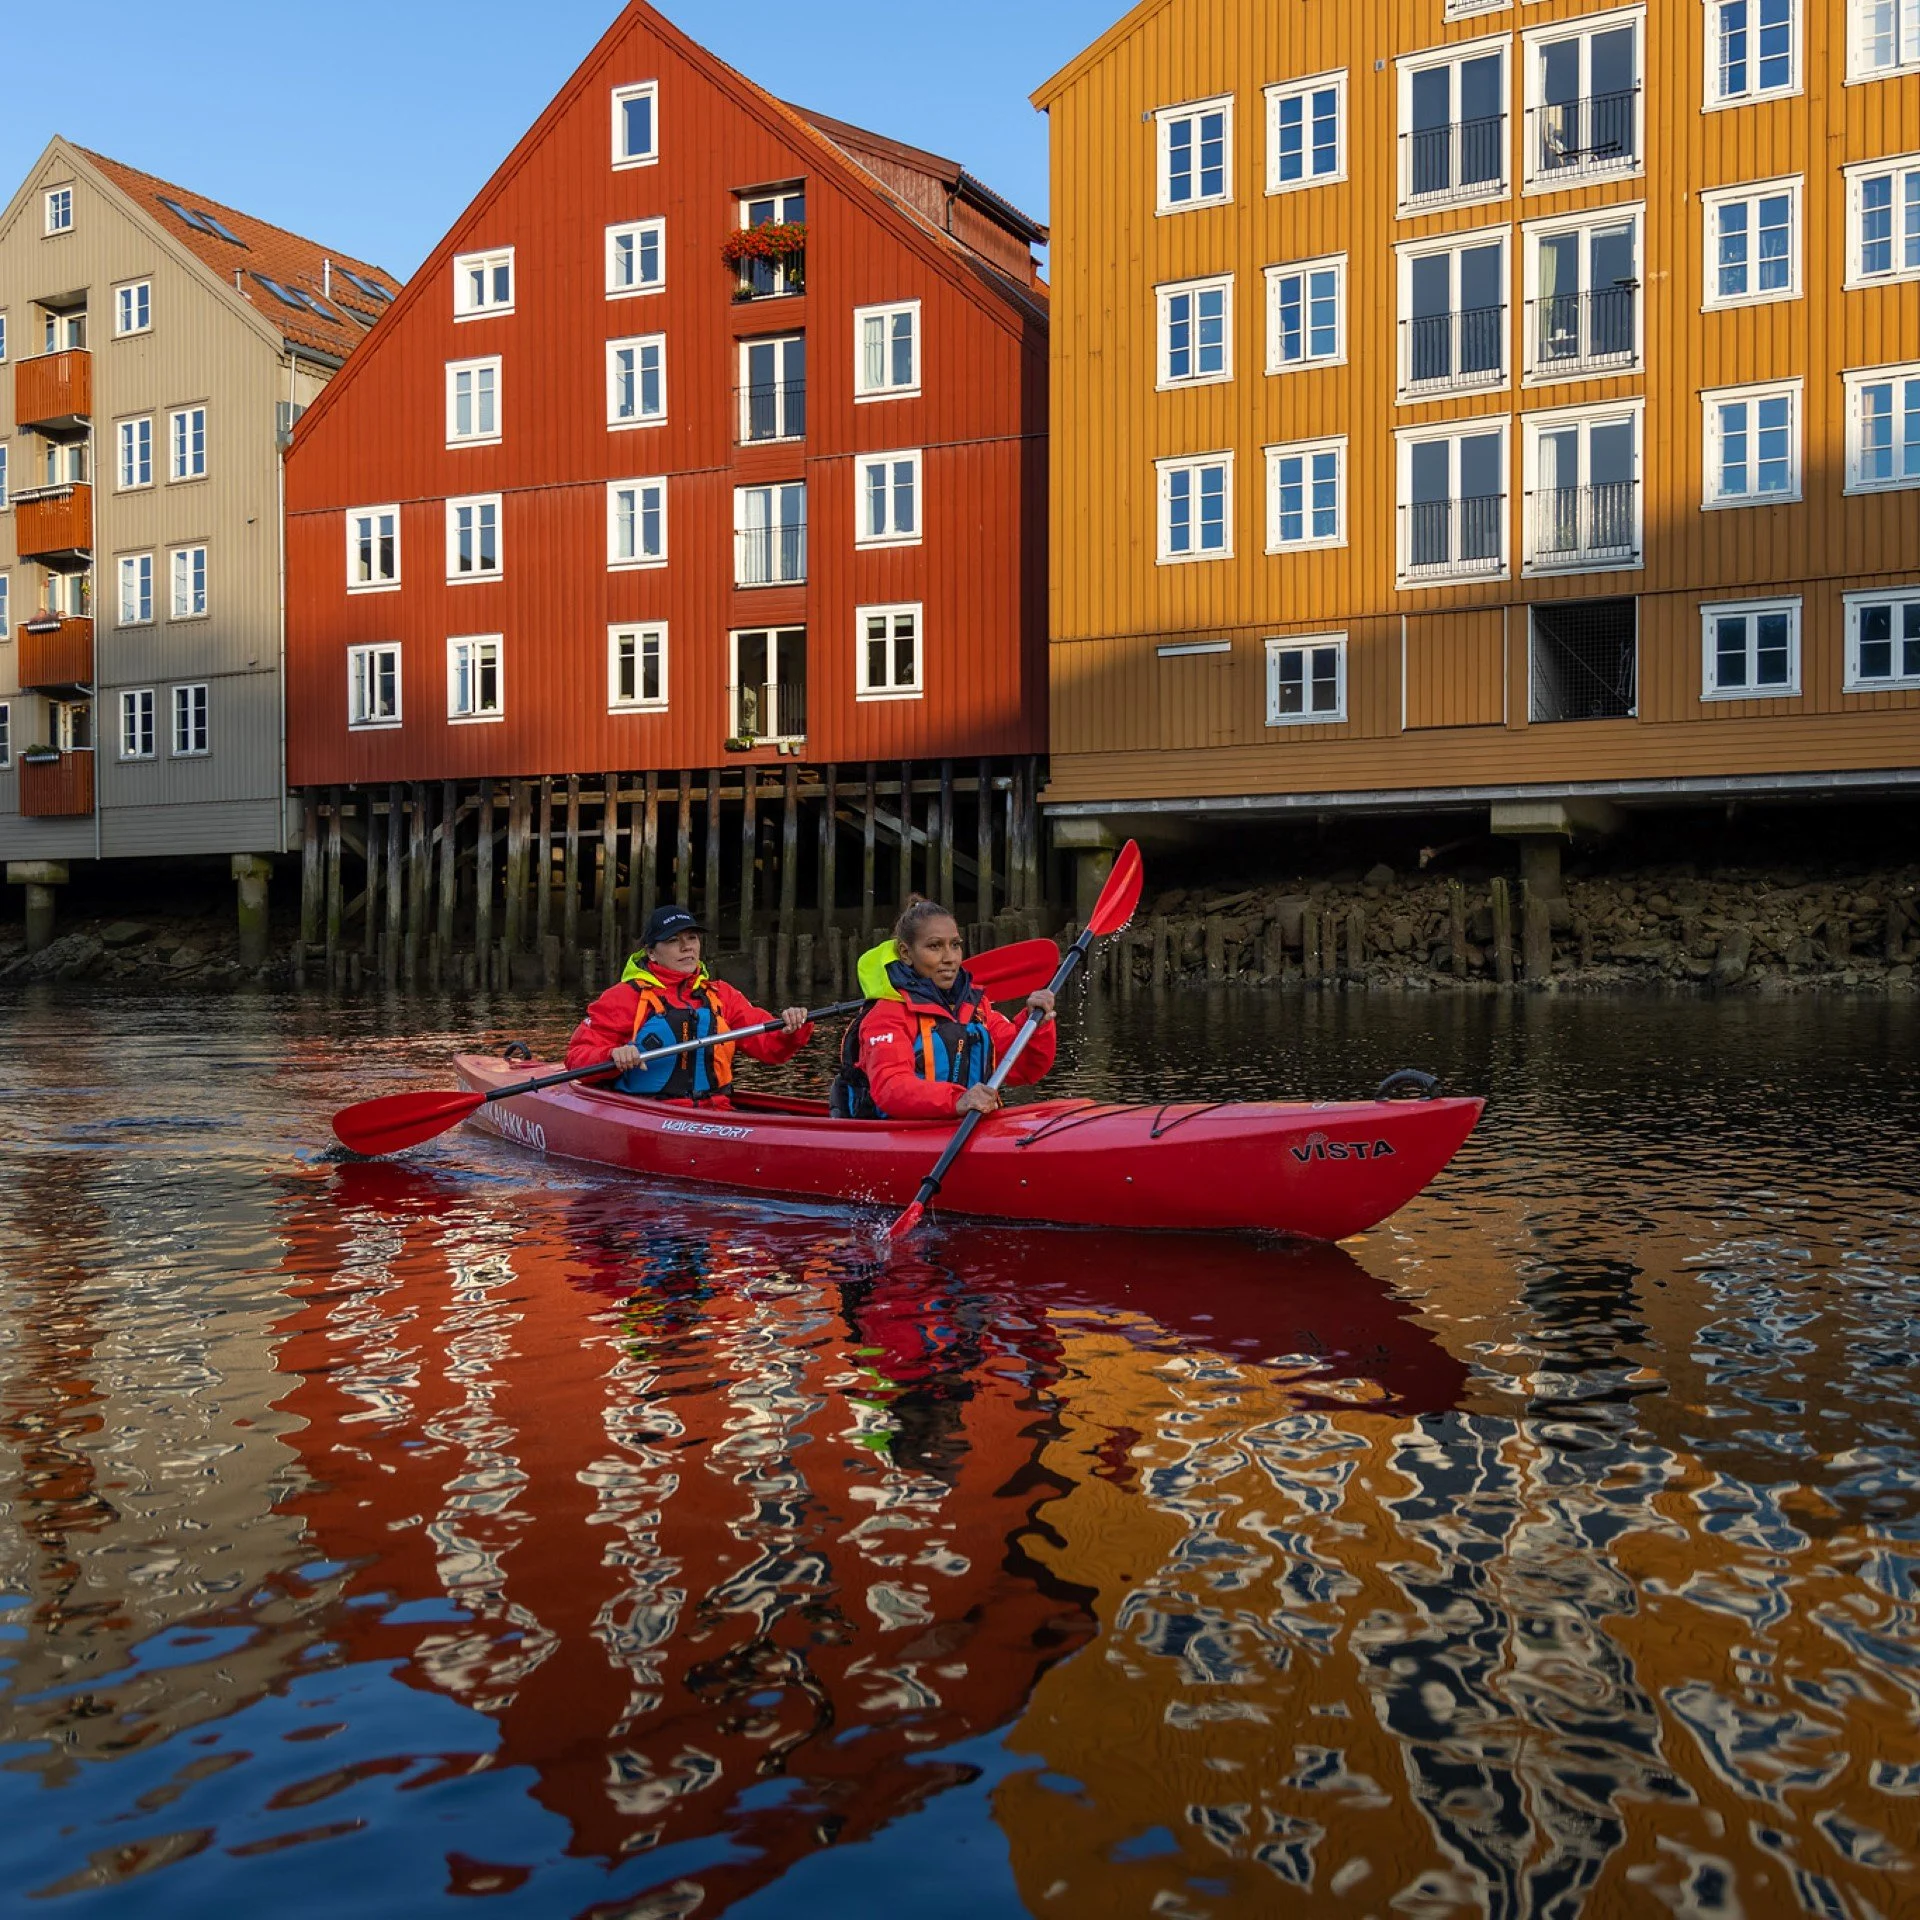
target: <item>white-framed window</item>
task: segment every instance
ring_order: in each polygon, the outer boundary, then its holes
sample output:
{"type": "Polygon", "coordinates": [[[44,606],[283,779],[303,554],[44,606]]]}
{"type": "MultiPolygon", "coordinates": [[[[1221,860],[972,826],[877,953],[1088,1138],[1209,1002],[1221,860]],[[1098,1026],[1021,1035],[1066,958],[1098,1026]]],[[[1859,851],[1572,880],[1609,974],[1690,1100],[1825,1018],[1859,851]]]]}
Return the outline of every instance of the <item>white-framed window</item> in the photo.
{"type": "Polygon", "coordinates": [[[1345,283],[1347,257],[1340,255],[1266,269],[1268,329],[1267,372],[1276,374],[1310,366],[1344,364],[1346,357],[1345,283]]]}
{"type": "Polygon", "coordinates": [[[501,578],[502,571],[501,534],[502,499],[498,494],[449,500],[446,505],[447,578],[450,584],[501,578]]]}
{"type": "Polygon", "coordinates": [[[1158,533],[1157,546],[1160,565],[1231,558],[1233,550],[1233,456],[1230,451],[1191,458],[1163,459],[1157,463],[1158,533]]]}
{"type": "Polygon", "coordinates": [[[608,565],[610,570],[636,570],[665,566],[668,556],[667,480],[664,476],[612,482],[608,487],[608,565]]]}
{"type": "Polygon", "coordinates": [[[1644,165],[1643,110],[1643,62],[1644,8],[1638,7],[1533,29],[1526,35],[1527,121],[1525,176],[1528,191],[1560,191],[1591,179],[1638,173],[1644,165]]]}
{"type": "Polygon", "coordinates": [[[917,545],[922,541],[921,493],[922,455],[919,449],[858,456],[855,461],[856,499],[856,545],[863,547],[917,545]]]}
{"type": "Polygon", "coordinates": [[[61,186],[47,191],[44,196],[44,231],[48,236],[71,232],[74,222],[74,199],[72,186],[61,186]]]}
{"type": "Polygon", "coordinates": [[[1509,380],[1507,229],[1501,228],[1406,244],[1398,249],[1400,333],[1399,380],[1402,397],[1502,386],[1509,380]]]}
{"type": "Polygon", "coordinates": [[[457,321],[513,312],[515,303],[514,280],[514,248],[509,247],[491,251],[456,256],[454,263],[454,313],[457,321]]]}
{"type": "Polygon", "coordinates": [[[612,160],[616,169],[654,164],[658,158],[658,82],[645,82],[614,89],[611,97],[612,113],[612,160]]]}
{"type": "Polygon", "coordinates": [[[1227,203],[1232,199],[1232,141],[1233,101],[1230,95],[1163,109],[1156,114],[1158,212],[1167,214],[1227,203]]]}
{"type": "Polygon", "coordinates": [[[156,707],[155,691],[151,689],[123,690],[120,696],[120,734],[119,757],[128,761],[155,759],[156,743],[155,713],[156,707]]]}
{"type": "Polygon", "coordinates": [[[1157,289],[1160,388],[1221,382],[1232,379],[1232,312],[1233,276],[1167,284],[1157,289]]]}
{"type": "Polygon", "coordinates": [[[1847,372],[1847,491],[1852,493],[1920,487],[1920,363],[1847,372]]]}
{"type": "Polygon", "coordinates": [[[207,477],[207,409],[204,405],[170,411],[169,418],[169,482],[182,482],[207,477]]]}
{"type": "Polygon", "coordinates": [[[0,512],[8,509],[8,449],[5,444],[0,443],[0,512]]]}
{"type": "Polygon", "coordinates": [[[1492,38],[1403,57],[1398,63],[1400,146],[1400,193],[1403,210],[1505,196],[1508,191],[1508,41],[1492,38]]]}
{"type": "Polygon", "coordinates": [[[1346,179],[1347,74],[1341,71],[1271,86],[1265,90],[1267,113],[1267,190],[1269,195],[1346,179]]]}
{"type": "Polygon", "coordinates": [[[729,707],[734,736],[764,741],[803,740],[807,732],[807,630],[793,628],[733,630],[729,637],[729,707]]]}
{"type": "Polygon", "coordinates": [[[10,717],[10,703],[0,700],[0,769],[10,768],[12,764],[12,755],[10,717]]]}
{"type": "Polygon", "coordinates": [[[665,284],[665,219],[654,219],[610,225],[606,231],[606,291],[610,298],[625,298],[661,292],[665,284]]]}
{"type": "Polygon", "coordinates": [[[607,347],[608,425],[614,428],[644,427],[662,423],[666,417],[666,338],[663,333],[608,342],[607,347]]]}
{"type": "Polygon", "coordinates": [[[114,291],[114,332],[118,338],[150,332],[152,323],[152,290],[150,281],[140,280],[118,286],[114,291]]]}
{"type": "Polygon", "coordinates": [[[1703,699],[1742,699],[1798,695],[1801,689],[1801,601],[1794,598],[1703,605],[1703,699]]]}
{"type": "Polygon", "coordinates": [[[1341,633],[1269,639],[1265,642],[1267,671],[1267,726],[1340,725],[1347,720],[1347,636],[1341,633]]]}
{"type": "Polygon", "coordinates": [[[1705,423],[1704,504],[1708,509],[1797,502],[1801,497],[1801,380],[1710,391],[1702,395],[1705,423]]]}
{"type": "Polygon", "coordinates": [[[1849,80],[1857,83],[1920,70],[1920,0],[1849,0],[1849,80]]]}
{"type": "Polygon", "coordinates": [[[806,431],[806,342],[803,334],[748,339],[739,343],[740,411],[738,431],[741,444],[803,439],[806,431]]]}
{"type": "Polygon", "coordinates": [[[347,585],[350,592],[388,591],[398,587],[401,580],[400,512],[397,504],[348,510],[345,523],[346,535],[347,585]]]}
{"type": "Polygon", "coordinates": [[[398,727],[402,722],[401,648],[391,644],[351,646],[347,651],[348,707],[349,726],[356,729],[398,727]]]}
{"type": "Polygon", "coordinates": [[[1504,577],[1508,569],[1507,448],[1505,420],[1491,419],[1405,430],[1397,436],[1399,571],[1402,584],[1452,579],[1504,577]]]}
{"type": "Polygon", "coordinates": [[[502,362],[498,356],[446,364],[447,416],[447,443],[450,447],[498,443],[501,439],[500,395],[502,362]]]}
{"type": "Polygon", "coordinates": [[[120,421],[117,425],[117,487],[122,491],[143,489],[153,484],[153,422],[150,416],[120,421]]]}
{"type": "Polygon", "coordinates": [[[1267,549],[1270,553],[1295,552],[1346,545],[1345,484],[1347,440],[1342,437],[1267,447],[1267,549]]]}
{"type": "Polygon", "coordinates": [[[921,303],[917,300],[854,310],[856,401],[896,398],[918,394],[921,388],[921,303]]]}
{"type": "Polygon", "coordinates": [[[450,722],[497,721],[503,719],[502,636],[496,635],[457,637],[448,639],[447,711],[450,722]]]}
{"type": "Polygon", "coordinates": [[[171,619],[178,621],[205,617],[208,611],[208,570],[206,545],[195,545],[171,550],[169,555],[171,588],[171,619]]]}
{"type": "Polygon", "coordinates": [[[0,572],[0,643],[11,639],[10,586],[10,576],[5,572],[0,572]]]}
{"type": "Polygon", "coordinates": [[[8,317],[5,309],[0,309],[0,363],[4,363],[8,355],[8,317]]]}
{"type": "Polygon", "coordinates": [[[857,640],[857,699],[864,701],[915,698],[923,696],[922,647],[923,609],[919,604],[857,608],[855,612],[857,640]]]}
{"type": "Polygon", "coordinates": [[[1634,371],[1643,365],[1644,306],[1641,296],[1640,238],[1644,208],[1636,204],[1572,218],[1530,224],[1523,235],[1527,316],[1524,345],[1524,370],[1527,381],[1541,383],[1634,371]]]}
{"type": "Polygon", "coordinates": [[[807,578],[807,542],[806,487],[804,482],[735,488],[736,586],[755,587],[800,583],[807,578]]]}
{"type": "Polygon", "coordinates": [[[1711,309],[1798,298],[1801,290],[1800,252],[1802,180],[1796,177],[1701,193],[1704,242],[1704,307],[1711,309]]]}
{"type": "Polygon", "coordinates": [[[1846,623],[1845,691],[1869,692],[1893,689],[1920,689],[1920,585],[1902,588],[1865,590],[1845,595],[1846,623]]]}
{"type": "Polygon", "coordinates": [[[153,616],[154,557],[150,552],[120,556],[118,563],[118,626],[128,627],[152,624],[153,616]]]}
{"type": "Polygon", "coordinates": [[[1849,228],[1847,286],[1852,288],[1920,278],[1920,154],[1861,163],[1847,168],[1849,228]]]}
{"type": "Polygon", "coordinates": [[[209,705],[209,687],[205,684],[177,685],[172,692],[172,755],[178,758],[206,756],[210,750],[209,705]]]}
{"type": "Polygon", "coordinates": [[[1643,564],[1642,401],[1634,400],[1575,411],[1536,412],[1523,416],[1526,501],[1524,565],[1528,573],[1598,571],[1634,568],[1643,564]]]}
{"type": "MultiPolygon", "coordinates": [[[[806,220],[806,197],[804,185],[798,183],[756,190],[739,198],[737,210],[740,229],[745,231],[764,226],[803,226],[806,220]]],[[[740,289],[757,298],[778,297],[805,292],[804,254],[775,258],[748,257],[737,262],[740,289]]]]}
{"type": "Polygon", "coordinates": [[[665,711],[668,706],[668,627],[663,623],[618,625],[609,628],[609,671],[608,694],[610,711],[665,711]]]}
{"type": "Polygon", "coordinates": [[[1709,110],[1798,93],[1801,89],[1802,36],[1801,0],[1703,0],[1705,21],[1706,106],[1709,110]]]}

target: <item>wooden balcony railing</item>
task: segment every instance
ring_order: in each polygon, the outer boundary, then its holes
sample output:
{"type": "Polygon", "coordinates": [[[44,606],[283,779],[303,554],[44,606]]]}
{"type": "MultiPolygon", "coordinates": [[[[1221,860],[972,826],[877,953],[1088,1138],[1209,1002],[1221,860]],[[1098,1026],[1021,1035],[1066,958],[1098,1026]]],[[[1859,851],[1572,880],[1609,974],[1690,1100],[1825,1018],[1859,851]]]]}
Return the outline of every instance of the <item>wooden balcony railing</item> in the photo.
{"type": "Polygon", "coordinates": [[[59,554],[90,552],[92,545],[92,488],[85,483],[41,489],[15,497],[16,546],[21,559],[59,554]]]}
{"type": "Polygon", "coordinates": [[[51,689],[90,686],[93,682],[94,639],[92,619],[44,616],[28,622],[20,629],[18,656],[19,681],[23,690],[51,689]]]}
{"type": "Polygon", "coordinates": [[[91,353],[84,349],[72,349],[23,360],[17,364],[14,375],[15,419],[21,427],[75,426],[92,417],[91,353]]]}
{"type": "Polygon", "coordinates": [[[57,760],[43,761],[21,758],[19,765],[19,810],[22,816],[33,818],[89,817],[94,812],[94,756],[91,751],[63,752],[57,760]]]}

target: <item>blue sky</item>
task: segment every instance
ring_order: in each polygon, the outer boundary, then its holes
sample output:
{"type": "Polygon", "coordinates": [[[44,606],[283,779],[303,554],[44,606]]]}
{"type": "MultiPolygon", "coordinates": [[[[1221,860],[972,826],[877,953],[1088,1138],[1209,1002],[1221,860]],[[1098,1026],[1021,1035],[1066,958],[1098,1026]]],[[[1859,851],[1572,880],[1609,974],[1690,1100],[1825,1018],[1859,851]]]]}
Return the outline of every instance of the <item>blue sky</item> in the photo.
{"type": "MultiPolygon", "coordinates": [[[[0,179],[8,196],[54,132],[404,275],[418,265],[617,14],[621,0],[339,0],[318,9],[241,0],[79,0],[67,5],[0,0],[10,101],[0,121],[0,179]]],[[[1122,13],[1130,0],[914,0],[888,8],[867,0],[665,0],[668,17],[778,95],[952,156],[1038,219],[1047,217],[1046,125],[1026,95],[1122,13]]]]}

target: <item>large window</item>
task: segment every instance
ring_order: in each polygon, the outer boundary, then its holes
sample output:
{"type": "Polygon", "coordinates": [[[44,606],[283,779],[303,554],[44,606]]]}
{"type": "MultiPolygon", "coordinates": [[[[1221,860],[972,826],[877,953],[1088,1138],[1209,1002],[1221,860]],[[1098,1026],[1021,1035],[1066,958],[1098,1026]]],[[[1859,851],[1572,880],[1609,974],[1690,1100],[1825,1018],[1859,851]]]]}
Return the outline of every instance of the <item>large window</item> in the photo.
{"type": "Polygon", "coordinates": [[[394,645],[371,645],[348,648],[348,694],[349,726],[356,728],[394,727],[401,724],[401,649],[394,645]]]}
{"type": "Polygon", "coordinates": [[[141,334],[152,330],[152,290],[150,281],[142,280],[117,287],[114,293],[114,333],[119,337],[141,334]]]}
{"type": "Polygon", "coordinates": [[[1439,55],[1420,54],[1399,63],[1402,203],[1409,208],[1455,201],[1501,197],[1507,190],[1507,83],[1505,43],[1483,41],[1439,55]]]}
{"type": "Polygon", "coordinates": [[[169,478],[172,483],[204,478],[207,473],[207,409],[202,405],[172,411],[169,416],[169,478]]]}
{"type": "Polygon", "coordinates": [[[177,621],[205,617],[208,612],[208,576],[207,549],[203,544],[173,550],[170,554],[171,618],[177,621]]]}
{"type": "Polygon", "coordinates": [[[1346,178],[1346,75],[1344,71],[1267,88],[1268,192],[1275,193],[1338,181],[1346,178]]]}
{"type": "Polygon", "coordinates": [[[806,431],[806,343],[803,334],[743,341],[740,346],[740,403],[739,438],[744,444],[803,439],[806,431]]]}
{"type": "Polygon", "coordinates": [[[1187,281],[1160,287],[1157,297],[1159,324],[1159,385],[1163,388],[1223,381],[1232,378],[1232,279],[1231,275],[1200,281],[1187,281]]]}
{"type": "Polygon", "coordinates": [[[1732,106],[1799,91],[1800,84],[1800,0],[1705,0],[1707,107],[1732,106]]]}
{"type": "Polygon", "coordinates": [[[658,158],[658,82],[648,82],[614,89],[612,96],[612,129],[613,163],[617,168],[653,164],[658,158]]]}
{"type": "Polygon", "coordinates": [[[1527,293],[1526,374],[1531,381],[1542,382],[1635,370],[1641,363],[1642,321],[1639,254],[1640,208],[1634,207],[1528,228],[1525,245],[1527,293]]]}
{"type": "Polygon", "coordinates": [[[1920,70],[1920,0],[1847,0],[1850,18],[1850,79],[1869,80],[1920,70]]]}
{"type": "Polygon", "coordinates": [[[1164,109],[1156,115],[1158,150],[1158,208],[1164,214],[1224,203],[1232,199],[1232,99],[1222,98],[1164,109]]]}
{"type": "Polygon", "coordinates": [[[609,708],[613,711],[664,711],[668,705],[668,630],[665,624],[615,626],[609,629],[609,708]]]}
{"type": "Polygon", "coordinates": [[[119,421],[117,428],[118,454],[118,488],[123,491],[150,487],[153,481],[153,423],[150,417],[119,421]]]}
{"type": "Polygon", "coordinates": [[[1268,269],[1268,373],[1279,373],[1314,365],[1342,364],[1346,356],[1345,293],[1346,263],[1344,255],[1268,269]]]}
{"type": "Polygon", "coordinates": [[[501,533],[501,496],[496,495],[450,500],[446,507],[447,577],[451,584],[502,577],[501,533]]]}
{"type": "Polygon", "coordinates": [[[608,568],[622,570],[662,567],[668,558],[667,483],[665,476],[610,483],[608,490],[608,568]]]}
{"type": "Polygon", "coordinates": [[[1232,454],[1222,453],[1191,459],[1171,459],[1158,462],[1158,557],[1161,565],[1230,558],[1232,553],[1232,454]]]}
{"type": "Polygon", "coordinates": [[[1528,36],[1527,185],[1534,190],[1557,190],[1597,177],[1638,171],[1642,165],[1641,90],[1642,14],[1638,10],[1543,28],[1528,36]]]}
{"type": "Polygon", "coordinates": [[[805,739],[807,720],[807,636],[803,628],[737,630],[730,637],[730,704],[735,737],[752,740],[791,741],[805,739]]]}
{"type": "Polygon", "coordinates": [[[1507,380],[1507,245],[1504,231],[1461,236],[1444,242],[1421,242],[1402,248],[1399,254],[1400,338],[1400,387],[1403,395],[1502,385],[1507,380]]]}
{"type": "Polygon", "coordinates": [[[1847,691],[1871,691],[1920,687],[1920,586],[1892,590],[1878,589],[1845,595],[1847,618],[1845,684],[1847,691]]]}
{"type": "Polygon", "coordinates": [[[1641,410],[1637,402],[1573,413],[1532,414],[1526,417],[1527,500],[1525,565],[1530,572],[1613,569],[1640,566],[1642,558],[1640,459],[1641,410]]]}
{"type": "Polygon", "coordinates": [[[497,635],[452,638],[448,642],[448,719],[455,722],[496,721],[503,718],[502,637],[497,635]]]}
{"type": "Polygon", "coordinates": [[[1800,600],[1794,599],[1703,606],[1703,699],[1718,699],[1789,695],[1800,692],[1800,600]]]}
{"type": "Polygon", "coordinates": [[[470,319],[512,312],[515,303],[514,280],[514,249],[510,247],[494,251],[457,256],[454,262],[454,309],[456,319],[470,319]]]}
{"type": "Polygon", "coordinates": [[[920,302],[914,301],[855,310],[855,400],[869,400],[902,397],[920,392],[921,380],[920,302]]]}
{"type": "Polygon", "coordinates": [[[207,755],[210,749],[209,710],[209,687],[203,684],[176,686],[173,690],[173,719],[172,752],[175,757],[198,757],[207,755]]]}
{"type": "Polygon", "coordinates": [[[10,704],[0,700],[0,769],[11,768],[13,761],[10,719],[11,721],[10,704]]]}
{"type": "Polygon", "coordinates": [[[858,608],[855,613],[859,648],[857,660],[857,698],[864,700],[916,698],[923,694],[921,640],[923,607],[916,605],[858,608]]]}
{"type": "Polygon", "coordinates": [[[1272,446],[1266,450],[1268,491],[1268,552],[1291,552],[1345,545],[1346,539],[1345,514],[1345,438],[1272,446]]]}
{"type": "Polygon", "coordinates": [[[1701,194],[1705,243],[1705,306],[1723,307],[1794,298],[1800,293],[1800,218],[1801,182],[1797,177],[1701,194]]]}
{"type": "Polygon", "coordinates": [[[759,587],[797,583],[805,580],[807,559],[806,488],[803,482],[777,485],[739,488],[735,490],[736,586],[759,587]]]}
{"type": "Polygon", "coordinates": [[[1631,598],[1538,602],[1531,608],[1528,627],[1529,715],[1534,724],[1557,724],[1634,718],[1637,712],[1637,602],[1631,598]]]}
{"type": "Polygon", "coordinates": [[[863,547],[918,544],[922,539],[920,504],[922,457],[918,450],[859,456],[855,463],[856,487],[856,544],[863,547]]]}
{"type": "Polygon", "coordinates": [[[124,690],[120,696],[121,727],[119,755],[122,760],[152,760],[156,754],[155,693],[152,689],[124,690]]]}
{"type": "Polygon", "coordinates": [[[349,590],[358,592],[391,590],[400,584],[400,516],[397,504],[349,510],[346,519],[347,581],[349,590]]]}
{"type": "Polygon", "coordinates": [[[1443,429],[1422,429],[1402,434],[1399,441],[1400,569],[1403,582],[1499,576],[1507,570],[1506,438],[1504,425],[1477,424],[1443,429]]]}
{"type": "Polygon", "coordinates": [[[1858,492],[1920,487],[1920,362],[1847,374],[1846,379],[1848,402],[1848,450],[1847,491],[1858,492]]]}
{"type": "Polygon", "coordinates": [[[118,625],[125,627],[148,625],[153,621],[154,557],[151,553],[120,556],[118,564],[118,625]]]}
{"type": "Polygon", "coordinates": [[[1920,278],[1920,154],[1889,160],[1879,160],[1847,168],[1849,219],[1847,286],[1853,287],[1920,278]]]}
{"type": "Polygon", "coordinates": [[[608,422],[611,427],[643,427],[658,424],[666,419],[666,340],[663,334],[611,341],[607,344],[608,422]]]}
{"type": "Polygon", "coordinates": [[[665,222],[662,218],[610,226],[607,231],[606,291],[610,297],[627,297],[658,292],[664,288],[665,262],[665,222]]]}
{"type": "Polygon", "coordinates": [[[1344,634],[1267,639],[1267,726],[1338,725],[1347,719],[1347,640],[1344,634]]]}
{"type": "Polygon", "coordinates": [[[501,361],[496,357],[477,361],[448,363],[446,370],[447,390],[447,440],[449,446],[497,443],[501,438],[500,407],[501,361]]]}
{"type": "Polygon", "coordinates": [[[1713,508],[1796,501],[1801,497],[1800,381],[1713,391],[1702,395],[1705,419],[1705,506],[1713,508]]]}

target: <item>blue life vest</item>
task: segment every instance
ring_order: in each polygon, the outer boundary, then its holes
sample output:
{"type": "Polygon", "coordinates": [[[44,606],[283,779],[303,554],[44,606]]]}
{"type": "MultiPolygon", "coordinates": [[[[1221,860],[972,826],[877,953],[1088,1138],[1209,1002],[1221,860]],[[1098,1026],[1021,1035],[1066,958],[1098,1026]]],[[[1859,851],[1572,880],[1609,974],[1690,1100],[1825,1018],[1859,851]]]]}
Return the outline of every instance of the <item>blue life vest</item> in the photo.
{"type": "MultiPolygon", "coordinates": [[[[644,1052],[726,1032],[718,993],[704,967],[678,989],[687,1003],[670,996],[669,987],[636,961],[628,966],[624,978],[638,989],[632,1045],[644,1052]]],[[[725,1043],[649,1063],[622,1074],[613,1086],[619,1092],[653,1098],[702,1103],[725,1094],[731,1086],[734,1045],[725,1043]]]]}

